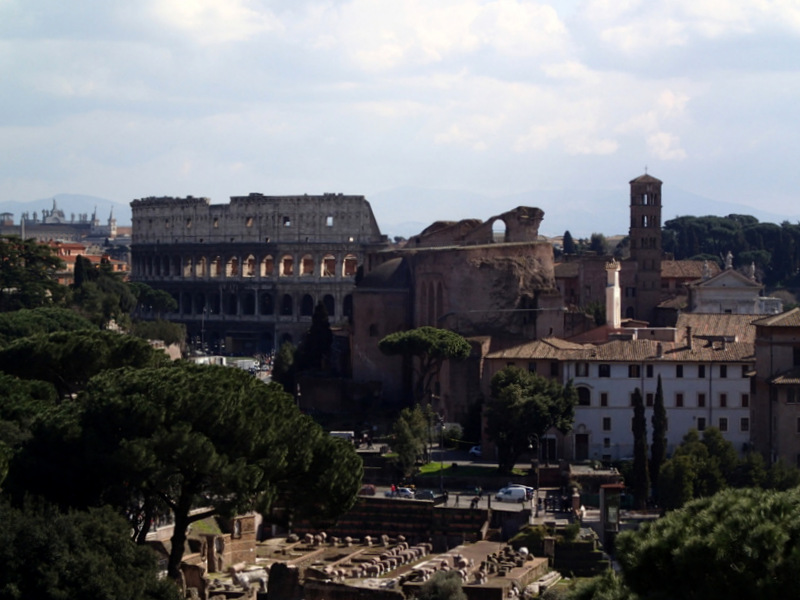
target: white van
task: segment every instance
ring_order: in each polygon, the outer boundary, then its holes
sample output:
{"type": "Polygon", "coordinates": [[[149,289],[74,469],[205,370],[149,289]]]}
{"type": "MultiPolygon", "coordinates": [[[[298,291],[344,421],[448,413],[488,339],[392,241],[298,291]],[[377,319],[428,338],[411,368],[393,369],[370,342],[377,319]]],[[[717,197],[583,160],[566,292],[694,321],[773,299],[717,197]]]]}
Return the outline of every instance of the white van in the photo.
{"type": "Polygon", "coordinates": [[[522,487],[504,487],[496,494],[495,499],[502,502],[517,502],[521,503],[525,501],[527,497],[527,490],[522,487]]]}

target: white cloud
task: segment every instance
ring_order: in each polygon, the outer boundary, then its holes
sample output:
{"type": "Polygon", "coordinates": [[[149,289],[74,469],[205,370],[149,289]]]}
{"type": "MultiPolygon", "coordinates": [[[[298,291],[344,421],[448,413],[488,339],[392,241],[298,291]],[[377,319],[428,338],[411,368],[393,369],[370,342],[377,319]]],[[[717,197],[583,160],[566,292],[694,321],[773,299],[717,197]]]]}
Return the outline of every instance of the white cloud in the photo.
{"type": "Polygon", "coordinates": [[[152,0],[149,9],[151,14],[158,21],[178,31],[184,32],[200,44],[227,42],[241,42],[259,34],[281,29],[281,23],[272,12],[251,0],[152,0]]]}
{"type": "Polygon", "coordinates": [[[647,142],[648,150],[655,156],[663,160],[682,160],[686,158],[686,153],[680,146],[680,139],[675,135],[665,132],[657,132],[647,137],[647,142]]]}

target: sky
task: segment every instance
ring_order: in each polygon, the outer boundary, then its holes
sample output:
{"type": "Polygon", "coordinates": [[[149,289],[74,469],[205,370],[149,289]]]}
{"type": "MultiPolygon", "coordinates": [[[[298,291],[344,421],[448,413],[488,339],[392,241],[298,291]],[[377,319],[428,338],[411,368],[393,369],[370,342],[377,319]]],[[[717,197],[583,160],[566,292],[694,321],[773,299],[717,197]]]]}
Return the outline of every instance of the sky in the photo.
{"type": "Polygon", "coordinates": [[[446,218],[485,218],[512,208],[505,199],[536,206],[538,198],[563,198],[544,208],[546,215],[581,210],[569,197],[625,195],[629,181],[645,172],[697,198],[698,214],[703,213],[702,199],[739,204],[793,217],[798,214],[800,117],[800,0],[192,0],[0,0],[0,201],[32,201],[62,193],[85,194],[122,202],[150,196],[205,196],[217,203],[252,192],[273,195],[336,192],[366,195],[380,223],[402,220],[425,222],[446,218]]]}

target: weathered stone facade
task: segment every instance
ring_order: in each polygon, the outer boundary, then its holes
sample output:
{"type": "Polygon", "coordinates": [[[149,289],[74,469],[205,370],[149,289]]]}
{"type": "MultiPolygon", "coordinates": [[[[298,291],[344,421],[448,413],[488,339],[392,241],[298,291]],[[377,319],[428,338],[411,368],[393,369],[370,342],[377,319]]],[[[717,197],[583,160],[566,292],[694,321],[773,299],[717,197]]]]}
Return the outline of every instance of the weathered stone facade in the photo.
{"type": "MultiPolygon", "coordinates": [[[[384,357],[376,347],[380,339],[393,332],[427,325],[453,330],[467,337],[475,336],[526,339],[562,334],[563,321],[562,298],[555,285],[552,244],[538,240],[538,227],[544,214],[539,208],[520,207],[482,221],[475,219],[435,223],[409,241],[405,247],[380,251],[370,258],[371,269],[360,282],[354,300],[357,316],[353,331],[353,354],[354,378],[358,381],[382,381],[384,399],[397,402],[409,401],[410,369],[399,357],[384,357]]],[[[474,357],[463,363],[445,365],[441,372],[435,408],[452,420],[463,420],[470,405],[478,400],[481,344],[476,339],[474,357]]]]}
{"type": "Polygon", "coordinates": [[[356,273],[368,252],[384,247],[387,239],[381,234],[369,204],[363,196],[328,194],[313,196],[268,196],[252,194],[233,198],[228,205],[214,205],[206,198],[147,198],[131,202],[133,225],[131,279],[170,293],[178,303],[178,311],[164,317],[186,324],[190,341],[217,351],[251,354],[270,351],[287,339],[297,344],[310,323],[315,304],[323,301],[333,326],[352,318],[352,297],[356,273]]]}

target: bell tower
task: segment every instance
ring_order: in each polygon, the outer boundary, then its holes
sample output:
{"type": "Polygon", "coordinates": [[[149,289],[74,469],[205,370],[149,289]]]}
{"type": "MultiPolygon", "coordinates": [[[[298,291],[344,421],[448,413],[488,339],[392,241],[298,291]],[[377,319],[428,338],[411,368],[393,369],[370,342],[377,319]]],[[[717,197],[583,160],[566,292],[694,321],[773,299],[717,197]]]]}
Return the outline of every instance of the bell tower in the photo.
{"type": "Polygon", "coordinates": [[[635,318],[652,322],[654,318],[654,310],[661,299],[661,271],[662,249],[661,226],[661,181],[645,173],[646,174],[630,181],[630,256],[636,263],[636,311],[635,318]]]}

